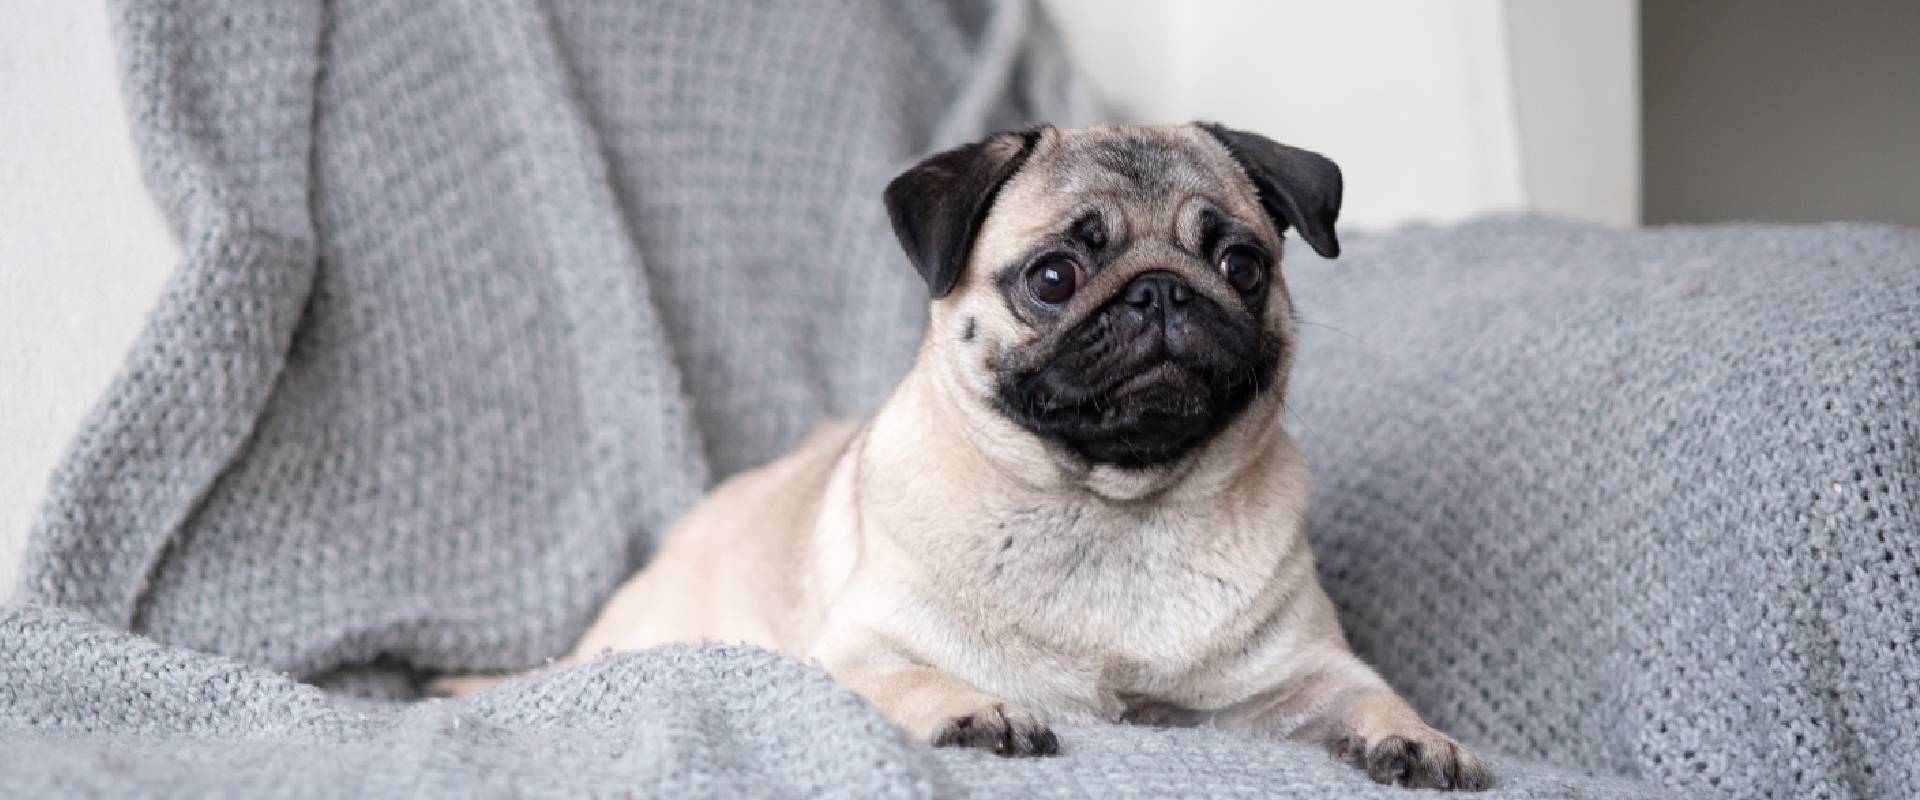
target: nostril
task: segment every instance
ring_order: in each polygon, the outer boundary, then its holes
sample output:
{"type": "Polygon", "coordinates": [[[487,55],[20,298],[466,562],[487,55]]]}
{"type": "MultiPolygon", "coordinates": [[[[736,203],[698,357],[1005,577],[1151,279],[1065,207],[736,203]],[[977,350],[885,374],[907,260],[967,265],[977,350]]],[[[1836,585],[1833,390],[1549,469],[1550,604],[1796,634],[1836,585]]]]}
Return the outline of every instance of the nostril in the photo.
{"type": "Polygon", "coordinates": [[[1156,271],[1137,276],[1127,287],[1123,294],[1124,301],[1134,307],[1144,309],[1184,305],[1193,299],[1195,295],[1191,286],[1176,276],[1166,272],[1156,271]]]}

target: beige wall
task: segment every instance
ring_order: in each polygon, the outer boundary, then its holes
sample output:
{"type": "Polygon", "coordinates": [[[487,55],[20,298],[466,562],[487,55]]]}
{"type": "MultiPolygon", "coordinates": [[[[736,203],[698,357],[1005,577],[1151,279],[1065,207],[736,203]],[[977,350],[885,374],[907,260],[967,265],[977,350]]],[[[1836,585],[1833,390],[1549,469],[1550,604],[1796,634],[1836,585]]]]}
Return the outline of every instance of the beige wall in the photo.
{"type": "Polygon", "coordinates": [[[1640,221],[1640,99],[1639,4],[1628,0],[1506,0],[1507,42],[1519,135],[1525,201],[1529,209],[1550,214],[1617,224],[1635,224],[1640,221]]]}

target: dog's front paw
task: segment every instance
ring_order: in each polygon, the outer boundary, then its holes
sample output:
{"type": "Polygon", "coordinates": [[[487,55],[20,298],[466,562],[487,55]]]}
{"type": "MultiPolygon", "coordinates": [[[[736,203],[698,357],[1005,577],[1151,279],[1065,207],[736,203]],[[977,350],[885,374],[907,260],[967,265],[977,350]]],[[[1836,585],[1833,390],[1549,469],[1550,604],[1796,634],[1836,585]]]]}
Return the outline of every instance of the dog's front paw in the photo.
{"type": "Polygon", "coordinates": [[[1366,771],[1374,781],[1384,784],[1398,784],[1413,788],[1435,788],[1443,790],[1482,791],[1492,786],[1492,774],[1482,761],[1463,746],[1435,730],[1424,728],[1383,736],[1371,741],[1359,735],[1350,735],[1334,743],[1331,753],[1334,758],[1366,771]]]}
{"type": "Polygon", "coordinates": [[[977,710],[948,719],[935,732],[932,741],[935,746],[957,746],[981,749],[1003,756],[1031,756],[1052,755],[1058,753],[1058,742],[1055,734],[1032,714],[1023,709],[1003,703],[995,703],[977,710]]]}

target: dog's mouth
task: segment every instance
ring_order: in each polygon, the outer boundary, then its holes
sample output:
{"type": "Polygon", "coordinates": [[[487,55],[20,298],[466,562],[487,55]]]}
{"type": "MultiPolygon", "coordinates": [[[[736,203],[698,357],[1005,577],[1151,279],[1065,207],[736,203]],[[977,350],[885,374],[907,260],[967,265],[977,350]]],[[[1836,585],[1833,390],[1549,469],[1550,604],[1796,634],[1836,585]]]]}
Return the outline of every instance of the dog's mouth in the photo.
{"type": "MultiPolygon", "coordinates": [[[[1211,438],[1249,404],[1262,388],[1254,381],[1206,375],[1171,361],[1155,364],[1101,391],[1079,396],[1068,396],[1032,391],[1003,393],[1003,403],[1027,428],[1092,462],[1135,468],[1156,466],[1173,462],[1211,438]]],[[[1252,370],[1238,372],[1248,376],[1252,370]]]]}
{"type": "Polygon", "coordinates": [[[1166,360],[1150,366],[1114,387],[1111,393],[1113,398],[1122,399],[1141,394],[1158,391],[1170,387],[1183,388],[1194,383],[1197,377],[1188,369],[1170,360],[1166,360]]]}
{"type": "Polygon", "coordinates": [[[1142,366],[1107,381],[1088,381],[1086,391],[1062,391],[1039,388],[1050,381],[1036,374],[1022,400],[1023,411],[1037,419],[1057,420],[1070,417],[1097,421],[1112,425],[1124,424],[1130,418],[1149,417],[1156,419],[1206,416],[1213,410],[1214,401],[1250,387],[1218,386],[1193,367],[1170,360],[1160,360],[1142,366]]]}
{"type": "Polygon", "coordinates": [[[1119,331],[1097,318],[1053,343],[1049,353],[1031,359],[1029,367],[1008,367],[1001,371],[998,404],[1004,413],[1038,435],[1094,463],[1133,468],[1153,467],[1177,461],[1223,429],[1268,386],[1278,363],[1278,346],[1268,346],[1257,332],[1216,321],[1182,332],[1183,340],[1200,343],[1177,349],[1150,335],[1119,331]]]}

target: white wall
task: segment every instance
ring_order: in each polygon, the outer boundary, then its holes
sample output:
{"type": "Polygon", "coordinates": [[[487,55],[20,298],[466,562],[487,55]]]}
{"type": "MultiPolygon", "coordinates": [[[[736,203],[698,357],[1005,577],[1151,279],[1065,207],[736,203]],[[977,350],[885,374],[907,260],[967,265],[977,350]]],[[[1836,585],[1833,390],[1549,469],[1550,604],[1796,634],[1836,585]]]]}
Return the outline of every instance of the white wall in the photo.
{"type": "Polygon", "coordinates": [[[1167,122],[1212,119],[1325,153],[1341,164],[1348,183],[1343,223],[1351,228],[1382,229],[1410,222],[1451,222],[1492,211],[1531,209],[1622,225],[1637,222],[1637,73],[1635,3],[1631,0],[1453,0],[1343,0],[1044,0],[1068,40],[1070,52],[1102,95],[1135,120],[1167,122]]]}
{"type": "Polygon", "coordinates": [[[180,252],[143,187],[119,93],[104,5],[100,0],[12,0],[0,29],[0,158],[0,454],[0,603],[11,594],[18,555],[55,463],[83,417],[112,378],[180,252]]]}

